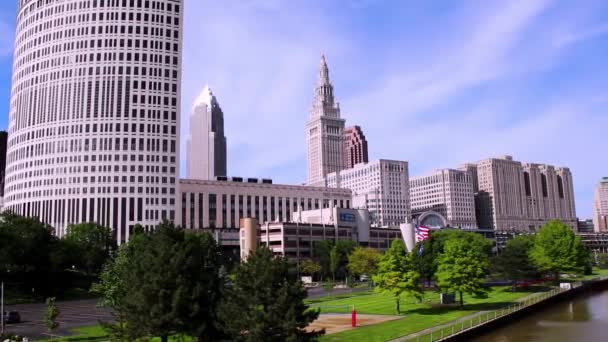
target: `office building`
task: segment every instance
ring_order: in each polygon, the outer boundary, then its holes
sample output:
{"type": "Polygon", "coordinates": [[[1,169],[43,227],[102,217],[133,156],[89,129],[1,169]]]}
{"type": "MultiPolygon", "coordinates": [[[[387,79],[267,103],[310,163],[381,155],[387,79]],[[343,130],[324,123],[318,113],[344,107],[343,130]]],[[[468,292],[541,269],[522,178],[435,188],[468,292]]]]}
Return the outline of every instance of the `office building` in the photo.
{"type": "Polygon", "coordinates": [[[351,168],[360,163],[368,163],[368,146],[367,141],[360,126],[352,126],[344,129],[343,137],[344,139],[344,159],[345,157],[344,166],[346,168],[351,168]]]}
{"type": "Polygon", "coordinates": [[[6,159],[7,149],[8,133],[5,131],[0,131],[0,198],[4,197],[5,170],[6,168],[6,159]]]}
{"type": "Polygon", "coordinates": [[[44,222],[54,227],[56,235],[63,236],[68,223],[95,222],[111,228],[118,242],[125,242],[133,225],[138,223],[150,228],[164,219],[172,220],[175,216],[175,198],[179,161],[180,95],[183,7],[182,0],[128,1],[87,1],[71,0],[57,1],[19,0],[17,9],[5,184],[5,208],[26,216],[38,217],[44,222]]]}
{"type": "Polygon", "coordinates": [[[597,232],[604,232],[608,231],[608,177],[603,177],[596,187],[594,191],[593,210],[592,214],[593,216],[593,220],[594,230],[597,232]]]}
{"type": "Polygon", "coordinates": [[[334,207],[345,208],[351,208],[351,191],[347,189],[333,189],[318,187],[273,184],[271,180],[266,179],[231,177],[232,178],[221,177],[216,180],[199,180],[181,179],[179,183],[180,191],[179,209],[176,222],[185,228],[192,229],[238,229],[241,218],[254,218],[261,224],[268,222],[282,222],[289,221],[294,211],[334,207]]]}
{"type": "Polygon", "coordinates": [[[577,232],[580,233],[592,233],[595,231],[594,226],[593,220],[592,219],[589,219],[585,220],[578,220],[577,223],[577,232]]]}
{"type": "Polygon", "coordinates": [[[411,208],[413,213],[422,212],[430,210],[437,212],[446,218],[448,225],[452,227],[471,228],[477,228],[475,212],[475,206],[472,177],[465,171],[450,169],[442,169],[428,175],[410,178],[410,194],[411,208]]]}
{"type": "Polygon", "coordinates": [[[259,243],[270,248],[275,254],[284,256],[295,261],[314,257],[314,247],[315,242],[326,240],[350,240],[359,245],[366,246],[384,251],[390,247],[391,242],[395,239],[402,239],[400,228],[380,228],[370,226],[368,210],[362,209],[353,209],[333,207],[329,208],[308,210],[294,213],[291,222],[270,222],[260,225],[258,235],[259,243]]]}
{"type": "Polygon", "coordinates": [[[510,156],[505,156],[501,158],[490,158],[477,162],[475,167],[469,165],[460,169],[470,172],[476,172],[478,190],[475,198],[478,226],[483,229],[535,231],[550,220],[561,220],[575,230],[577,229],[572,176],[569,168],[533,163],[523,163],[516,161],[510,156]]]}
{"type": "Polygon", "coordinates": [[[215,96],[207,85],[196,100],[191,113],[190,120],[190,131],[187,140],[187,168],[186,177],[190,179],[214,180],[217,176],[227,176],[227,162],[226,139],[224,132],[224,126],[223,113],[215,96]]]}
{"type": "Polygon", "coordinates": [[[381,227],[397,227],[402,223],[409,222],[411,216],[409,196],[409,182],[408,163],[404,161],[398,161],[381,159],[364,164],[357,164],[352,168],[328,174],[326,178],[326,186],[332,188],[343,188],[352,190],[353,200],[353,208],[362,209],[369,209],[372,226],[381,227]]]}
{"type": "Polygon", "coordinates": [[[306,125],[307,159],[307,184],[312,185],[322,185],[324,177],[328,174],[334,172],[344,169],[344,157],[343,134],[345,120],[340,117],[340,111],[339,104],[335,102],[333,86],[329,79],[329,72],[324,55],[321,57],[319,77],[315,91],[309,119],[306,125]]]}

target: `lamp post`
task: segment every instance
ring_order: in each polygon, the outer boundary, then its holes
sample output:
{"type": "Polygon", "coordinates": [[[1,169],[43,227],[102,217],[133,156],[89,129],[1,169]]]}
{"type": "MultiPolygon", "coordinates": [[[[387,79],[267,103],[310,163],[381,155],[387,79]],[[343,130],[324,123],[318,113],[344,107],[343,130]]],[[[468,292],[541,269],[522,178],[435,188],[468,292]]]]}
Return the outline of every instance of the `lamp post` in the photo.
{"type": "Polygon", "coordinates": [[[5,319],[4,318],[4,283],[2,280],[0,287],[0,334],[4,334],[5,319]]]}

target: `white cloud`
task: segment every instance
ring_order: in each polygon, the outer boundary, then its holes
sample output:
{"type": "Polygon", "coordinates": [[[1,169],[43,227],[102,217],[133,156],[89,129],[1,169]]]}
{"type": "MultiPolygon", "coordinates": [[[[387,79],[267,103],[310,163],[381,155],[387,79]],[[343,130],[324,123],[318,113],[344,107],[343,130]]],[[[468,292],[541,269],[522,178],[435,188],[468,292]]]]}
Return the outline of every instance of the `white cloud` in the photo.
{"type": "Polygon", "coordinates": [[[564,47],[564,46],[578,43],[597,38],[604,35],[608,34],[608,23],[606,23],[577,31],[571,31],[563,34],[556,37],[554,44],[559,47],[564,47]]]}
{"type": "MultiPolygon", "coordinates": [[[[593,146],[601,150],[608,150],[608,142],[602,141],[600,127],[607,127],[608,117],[597,111],[606,97],[594,97],[589,94],[561,94],[568,100],[555,103],[550,99],[540,99],[531,107],[518,103],[520,96],[512,94],[486,91],[486,87],[507,82],[525,82],[525,75],[546,72],[558,63],[566,46],[553,44],[555,32],[542,21],[554,4],[541,0],[502,3],[503,7],[478,6],[472,5],[456,14],[440,29],[420,27],[415,34],[424,36],[412,42],[397,35],[390,39],[378,36],[378,49],[371,49],[367,41],[336,24],[338,16],[311,2],[255,1],[217,4],[190,0],[186,5],[182,109],[182,138],[187,135],[189,110],[196,96],[206,83],[210,84],[224,110],[229,153],[228,168],[231,175],[272,177],[281,182],[297,183],[305,178],[305,151],[304,130],[316,77],[320,51],[327,53],[330,72],[347,124],[361,124],[370,144],[370,158],[408,159],[413,175],[443,167],[454,167],[464,162],[510,153],[518,160],[570,166],[574,175],[578,212],[584,217],[590,213],[590,192],[602,169],[608,168],[608,162],[588,155],[593,146]],[[578,132],[585,132],[584,138],[575,138],[578,132]]],[[[375,1],[355,0],[349,3],[352,11],[366,11],[360,7],[374,7],[375,1]]],[[[504,87],[514,92],[526,88],[526,83],[512,83],[504,87]]],[[[568,20],[564,27],[575,27],[568,20]]],[[[342,17],[340,25],[349,24],[342,17]]]]}

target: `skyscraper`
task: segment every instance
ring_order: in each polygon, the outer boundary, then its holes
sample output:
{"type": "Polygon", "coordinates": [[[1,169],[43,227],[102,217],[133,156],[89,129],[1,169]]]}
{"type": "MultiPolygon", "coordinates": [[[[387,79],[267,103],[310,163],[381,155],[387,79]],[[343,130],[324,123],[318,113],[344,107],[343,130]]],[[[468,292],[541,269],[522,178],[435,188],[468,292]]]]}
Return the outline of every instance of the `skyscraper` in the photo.
{"type": "Polygon", "coordinates": [[[594,192],[593,211],[593,225],[596,232],[604,232],[608,231],[608,177],[603,177],[596,187],[594,192]]]}
{"type": "Polygon", "coordinates": [[[343,137],[344,141],[344,155],[345,159],[344,164],[344,168],[351,168],[360,163],[368,163],[368,145],[365,137],[360,127],[361,126],[352,126],[344,129],[343,137]]]}
{"type": "Polygon", "coordinates": [[[511,156],[505,156],[501,158],[490,158],[477,162],[474,168],[470,163],[460,169],[469,172],[473,179],[477,179],[477,190],[475,198],[477,220],[479,228],[491,228],[497,230],[526,230],[531,231],[538,230],[542,225],[551,220],[560,220],[569,225],[574,231],[577,227],[574,198],[572,175],[569,169],[565,167],[556,167],[549,165],[514,161],[511,156]]]}
{"type": "Polygon", "coordinates": [[[5,175],[6,161],[7,147],[8,133],[5,131],[0,131],[0,197],[4,197],[4,189],[5,175]]]}
{"type": "Polygon", "coordinates": [[[321,55],[319,77],[315,91],[309,119],[306,126],[307,156],[307,183],[311,185],[322,185],[325,176],[329,173],[336,172],[344,169],[344,157],[343,134],[345,120],[340,118],[340,111],[339,104],[334,101],[333,85],[330,83],[328,67],[326,63],[324,55],[321,55]]]}
{"type": "Polygon", "coordinates": [[[196,100],[191,113],[190,122],[190,132],[187,141],[187,179],[213,180],[217,176],[227,176],[226,138],[224,132],[224,126],[223,113],[216,98],[209,87],[207,85],[196,100]]]}
{"type": "Polygon", "coordinates": [[[63,235],[68,224],[93,221],[112,229],[118,242],[127,241],[131,228],[137,223],[150,228],[163,219],[174,219],[179,157],[180,98],[181,56],[183,12],[182,0],[92,1],[65,0],[58,1],[20,0],[18,4],[14,53],[5,190],[5,208],[27,216],[35,216],[54,227],[57,235],[63,235]]]}

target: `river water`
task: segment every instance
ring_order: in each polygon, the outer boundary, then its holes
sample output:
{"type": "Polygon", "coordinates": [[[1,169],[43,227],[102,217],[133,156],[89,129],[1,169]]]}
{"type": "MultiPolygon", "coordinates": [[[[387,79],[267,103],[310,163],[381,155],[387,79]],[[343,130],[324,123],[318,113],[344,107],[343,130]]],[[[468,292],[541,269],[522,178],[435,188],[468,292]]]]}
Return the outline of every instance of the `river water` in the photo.
{"type": "Polygon", "coordinates": [[[601,292],[591,292],[579,295],[572,299],[551,304],[546,308],[524,316],[518,320],[485,335],[472,339],[476,342],[524,342],[528,341],[541,342],[583,342],[608,341],[608,290],[601,292]]]}

